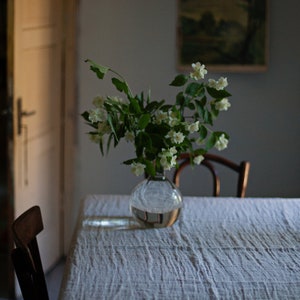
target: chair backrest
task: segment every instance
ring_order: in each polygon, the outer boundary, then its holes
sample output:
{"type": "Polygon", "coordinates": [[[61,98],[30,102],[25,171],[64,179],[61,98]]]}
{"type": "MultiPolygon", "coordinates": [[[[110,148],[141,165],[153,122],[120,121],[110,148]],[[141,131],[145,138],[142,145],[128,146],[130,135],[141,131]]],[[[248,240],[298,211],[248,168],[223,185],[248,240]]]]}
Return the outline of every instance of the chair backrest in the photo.
{"type": "Polygon", "coordinates": [[[16,247],[12,252],[11,256],[24,300],[30,299],[33,300],[37,299],[44,300],[49,300],[48,292],[41,260],[36,236],[43,230],[43,224],[40,207],[38,206],[33,206],[22,214],[13,222],[12,227],[13,236],[16,247]]]}
{"type": "MultiPolygon", "coordinates": [[[[242,161],[241,163],[237,164],[221,156],[207,153],[203,155],[205,159],[201,163],[201,165],[209,169],[213,177],[213,196],[219,197],[220,193],[220,179],[215,163],[217,163],[227,167],[234,171],[238,173],[237,193],[236,196],[241,198],[245,197],[250,167],[250,162],[246,161],[242,161]]],[[[180,187],[180,177],[183,170],[188,166],[189,166],[192,158],[189,153],[182,153],[178,158],[178,168],[174,171],[173,181],[176,186],[180,187]]]]}

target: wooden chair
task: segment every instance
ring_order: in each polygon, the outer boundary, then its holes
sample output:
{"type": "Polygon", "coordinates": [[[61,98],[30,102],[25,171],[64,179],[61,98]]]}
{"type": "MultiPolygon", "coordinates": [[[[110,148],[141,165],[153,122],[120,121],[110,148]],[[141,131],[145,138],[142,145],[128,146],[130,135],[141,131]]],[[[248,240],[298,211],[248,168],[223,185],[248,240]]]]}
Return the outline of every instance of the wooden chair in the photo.
{"type": "MultiPolygon", "coordinates": [[[[250,162],[246,161],[242,161],[239,165],[223,157],[213,154],[208,154],[208,153],[204,155],[204,159],[201,163],[201,165],[209,169],[213,177],[213,196],[219,197],[220,193],[220,178],[218,174],[217,170],[215,166],[215,163],[223,165],[238,173],[238,177],[237,192],[236,196],[241,198],[245,197],[248,180],[248,178],[250,167],[250,162]]],[[[178,159],[178,167],[175,171],[173,178],[173,182],[174,182],[176,186],[180,187],[180,177],[182,172],[190,163],[191,158],[189,153],[182,153],[178,159]]]]}
{"type": "Polygon", "coordinates": [[[49,300],[48,292],[41,260],[36,236],[43,230],[43,225],[40,207],[38,206],[33,206],[21,215],[13,222],[12,227],[13,236],[16,248],[12,250],[11,256],[24,300],[30,299],[31,300],[49,300]]]}

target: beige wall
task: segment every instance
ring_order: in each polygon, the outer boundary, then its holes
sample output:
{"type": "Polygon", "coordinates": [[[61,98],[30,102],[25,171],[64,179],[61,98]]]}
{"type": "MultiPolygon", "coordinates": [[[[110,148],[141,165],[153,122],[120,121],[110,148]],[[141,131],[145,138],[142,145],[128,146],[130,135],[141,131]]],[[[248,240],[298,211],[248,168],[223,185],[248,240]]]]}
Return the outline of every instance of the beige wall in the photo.
{"type": "MultiPolygon", "coordinates": [[[[300,2],[296,0],[271,0],[270,5],[270,66],[266,73],[223,74],[229,78],[230,85],[232,108],[220,118],[219,126],[231,135],[230,147],[222,153],[228,157],[237,161],[244,159],[250,160],[252,164],[248,192],[248,196],[273,196],[300,197],[300,86],[299,82],[300,74],[300,26],[298,14],[300,6],[300,2]]],[[[115,68],[125,75],[133,90],[137,92],[151,88],[153,97],[173,99],[174,91],[167,85],[176,73],[176,0],[82,0],[80,5],[79,42],[78,64],[79,68],[79,113],[90,107],[91,99],[98,94],[110,94],[114,92],[109,81],[102,82],[96,79],[84,62],[87,57],[98,62],[115,68]]],[[[87,193],[129,193],[131,189],[139,180],[131,174],[129,168],[120,163],[131,156],[133,149],[124,143],[121,147],[111,151],[108,157],[102,158],[96,145],[90,143],[85,133],[89,129],[79,117],[78,140],[77,179],[76,188],[77,201],[87,193]]],[[[212,74],[217,77],[221,74],[212,74]]]]}

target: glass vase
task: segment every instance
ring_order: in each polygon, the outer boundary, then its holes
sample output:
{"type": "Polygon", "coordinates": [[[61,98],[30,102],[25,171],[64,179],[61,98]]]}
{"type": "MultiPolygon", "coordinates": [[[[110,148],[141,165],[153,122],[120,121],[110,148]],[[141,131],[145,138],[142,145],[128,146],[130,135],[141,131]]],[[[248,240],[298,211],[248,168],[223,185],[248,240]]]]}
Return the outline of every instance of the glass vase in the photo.
{"type": "Polygon", "coordinates": [[[182,206],[182,195],[178,188],[162,173],[158,173],[154,176],[151,176],[144,180],[135,187],[130,196],[130,207],[132,214],[137,221],[147,227],[161,228],[173,225],[179,217],[182,206]]]}

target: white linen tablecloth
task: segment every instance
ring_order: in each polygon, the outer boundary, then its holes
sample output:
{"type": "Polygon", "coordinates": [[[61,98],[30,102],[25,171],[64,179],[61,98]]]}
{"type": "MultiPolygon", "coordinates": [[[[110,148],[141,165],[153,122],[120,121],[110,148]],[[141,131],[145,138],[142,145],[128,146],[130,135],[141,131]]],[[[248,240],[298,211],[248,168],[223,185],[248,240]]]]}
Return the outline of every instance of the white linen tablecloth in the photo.
{"type": "Polygon", "coordinates": [[[67,261],[60,297],[65,300],[94,299],[249,299],[300,299],[300,199],[258,198],[243,198],[185,197],[180,219],[171,227],[160,229],[142,229],[132,220],[128,205],[128,196],[114,195],[89,195],[84,199],[76,231],[67,261]]]}

